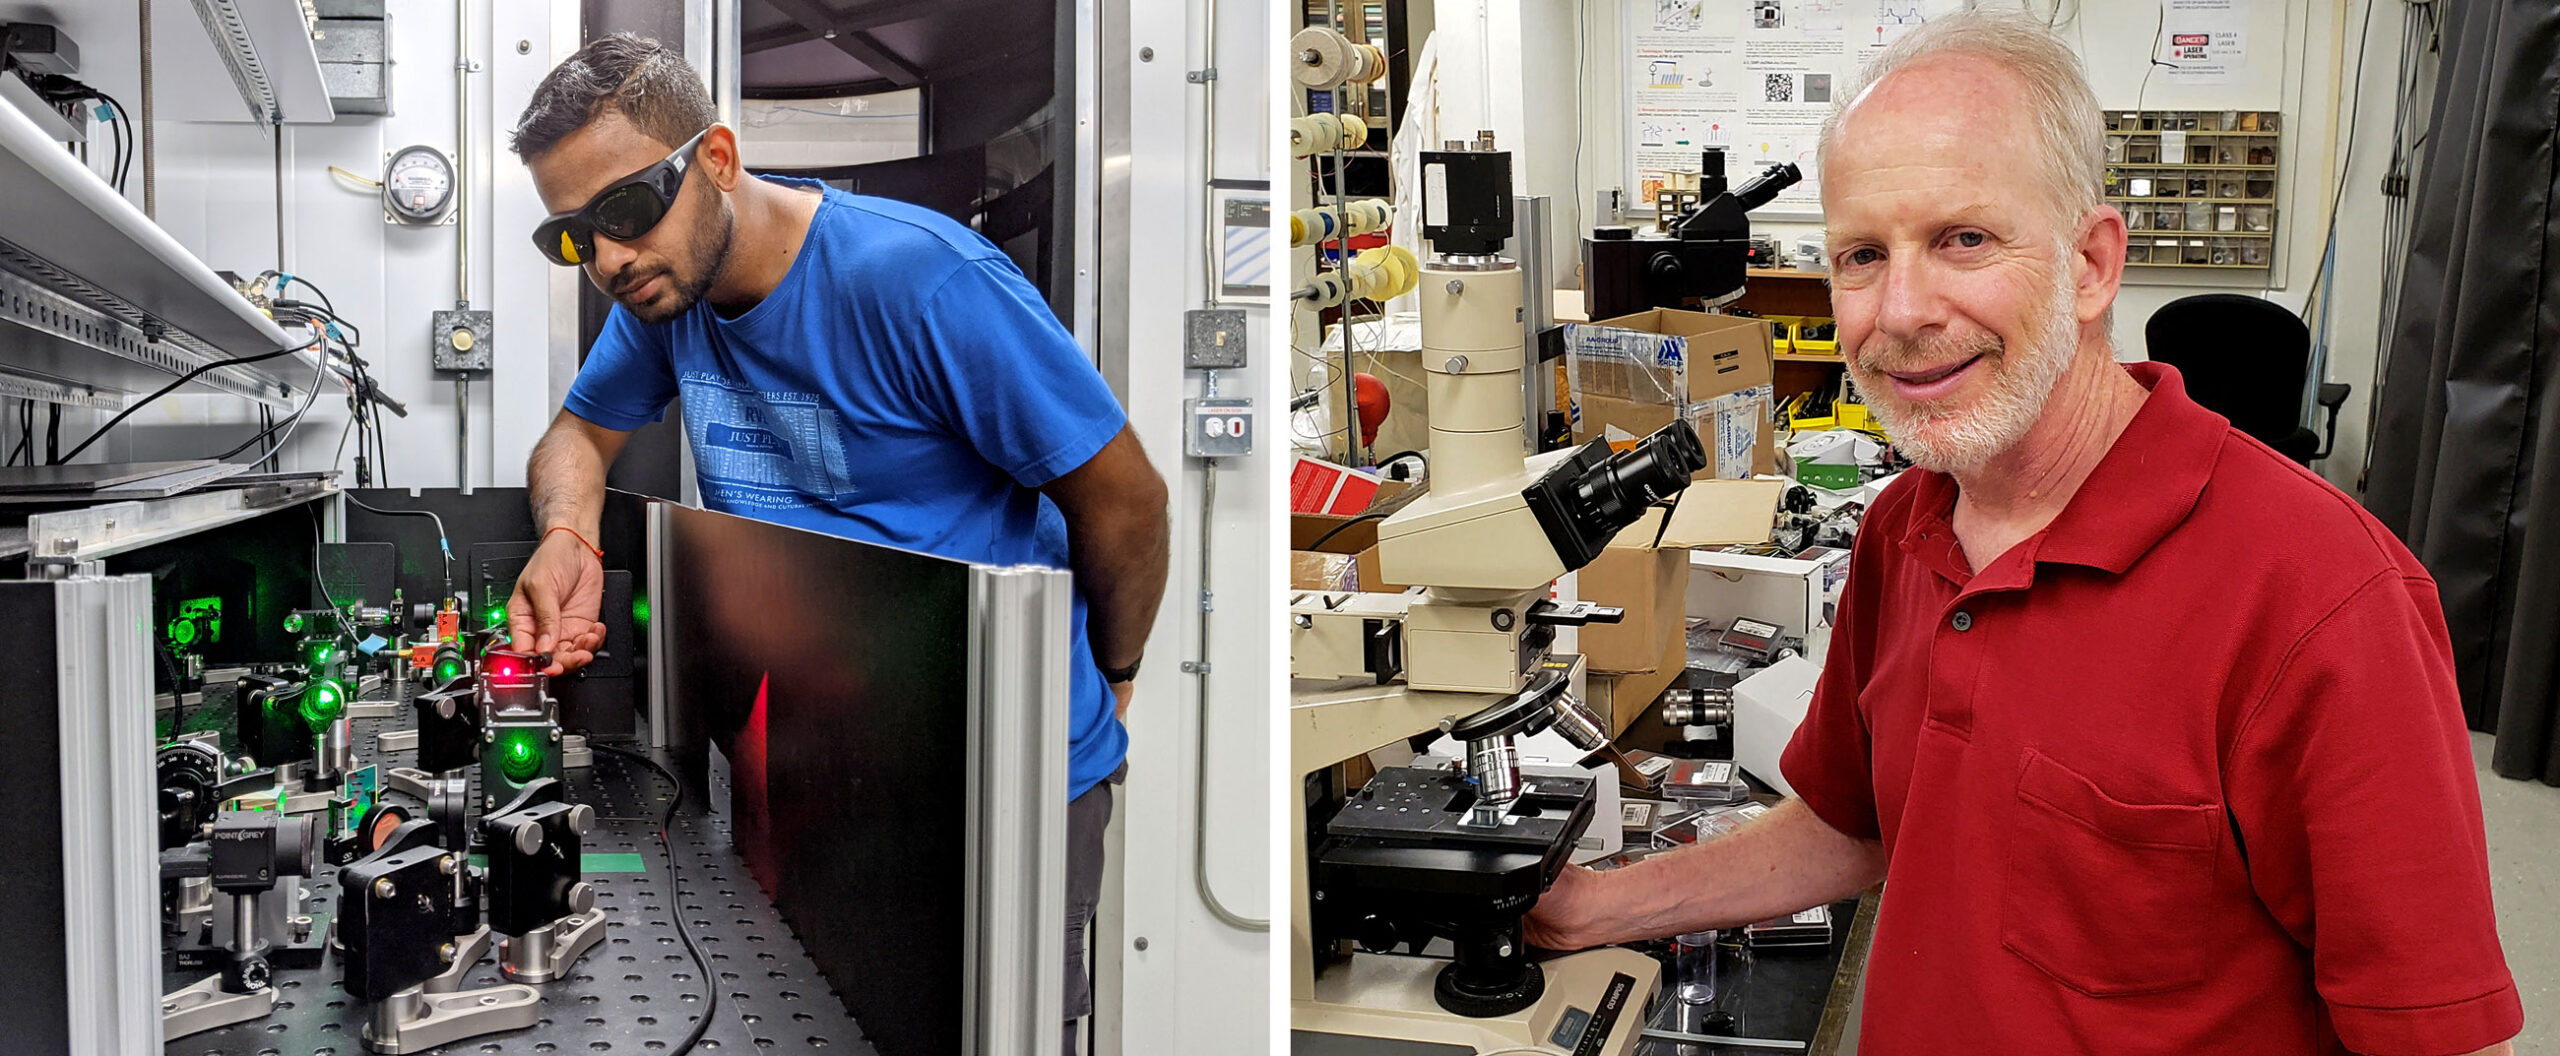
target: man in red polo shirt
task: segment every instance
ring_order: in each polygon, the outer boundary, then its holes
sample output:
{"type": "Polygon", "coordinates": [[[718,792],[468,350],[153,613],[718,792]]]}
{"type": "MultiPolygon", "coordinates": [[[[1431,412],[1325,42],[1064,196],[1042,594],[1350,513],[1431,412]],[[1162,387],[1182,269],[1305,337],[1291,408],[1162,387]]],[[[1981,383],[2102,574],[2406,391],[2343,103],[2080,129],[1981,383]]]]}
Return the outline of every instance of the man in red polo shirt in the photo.
{"type": "Polygon", "coordinates": [[[2404,547],[2345,496],[2189,400],[2174,369],[2114,362],[2108,335],[2128,237],[2122,217],[2102,200],[2100,111],[2073,56],[2037,23],[1971,12],[1930,22],[1882,54],[1824,131],[1820,160],[1835,311],[1848,367],[1902,450],[1922,466],[1878,499],[1860,534],[1820,688],[1781,765],[1797,796],[1753,826],[1717,842],[1606,874],[1569,869],[1529,918],[1531,942],[1565,949],[1760,921],[1886,883],[1868,968],[1861,1046],[1865,1053],[2508,1053],[2522,1014],[2494,926],[2476,782],[2434,583],[2404,547]]]}

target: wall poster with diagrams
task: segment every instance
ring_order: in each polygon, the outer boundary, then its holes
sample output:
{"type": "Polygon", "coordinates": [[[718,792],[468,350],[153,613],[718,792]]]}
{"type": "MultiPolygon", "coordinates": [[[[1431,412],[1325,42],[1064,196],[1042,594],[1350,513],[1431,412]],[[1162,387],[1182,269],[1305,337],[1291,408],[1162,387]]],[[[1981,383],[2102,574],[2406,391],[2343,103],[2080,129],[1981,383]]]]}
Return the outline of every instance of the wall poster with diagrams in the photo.
{"type": "Polygon", "coordinates": [[[1703,149],[1722,146],[1727,152],[1727,177],[1737,186],[1771,165],[1794,162],[1805,178],[1761,211],[1772,218],[1818,218],[1821,194],[1814,161],[1819,129],[1835,98],[1867,58],[1927,18],[1959,9],[1962,0],[1625,0],[1629,209],[1647,211],[1670,173],[1696,173],[1703,149]]]}

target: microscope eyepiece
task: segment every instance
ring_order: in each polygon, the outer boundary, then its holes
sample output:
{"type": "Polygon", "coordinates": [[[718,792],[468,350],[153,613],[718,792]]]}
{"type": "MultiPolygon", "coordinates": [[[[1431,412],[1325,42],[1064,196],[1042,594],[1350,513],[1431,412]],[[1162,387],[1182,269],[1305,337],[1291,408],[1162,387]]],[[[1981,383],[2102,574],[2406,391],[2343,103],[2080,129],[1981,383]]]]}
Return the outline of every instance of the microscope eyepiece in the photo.
{"type": "Polygon", "coordinates": [[[1696,433],[1685,421],[1676,421],[1640,441],[1633,449],[1615,454],[1577,479],[1575,487],[1576,500],[1586,524],[1604,533],[1613,533],[1639,519],[1644,509],[1684,489],[1692,475],[1707,465],[1706,451],[1696,433]]]}

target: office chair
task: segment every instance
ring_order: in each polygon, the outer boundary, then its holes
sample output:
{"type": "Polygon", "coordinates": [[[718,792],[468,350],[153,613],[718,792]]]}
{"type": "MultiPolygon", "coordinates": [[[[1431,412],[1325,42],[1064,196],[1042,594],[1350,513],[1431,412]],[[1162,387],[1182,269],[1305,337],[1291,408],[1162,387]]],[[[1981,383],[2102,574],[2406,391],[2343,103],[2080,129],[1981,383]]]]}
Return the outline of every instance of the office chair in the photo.
{"type": "Polygon", "coordinates": [[[2230,420],[2233,426],[2304,466],[2328,456],[2333,448],[2338,412],[2352,390],[2349,384],[2322,382],[2317,389],[2317,402],[2326,412],[2322,433],[2303,425],[2302,395],[2309,365],[2310,335],[2304,323],[2288,309],[2260,297],[2237,294],[2204,294],[2181,298],[2161,307],[2145,323],[2145,338],[2149,358],[2177,368],[2192,399],[2230,420]]]}

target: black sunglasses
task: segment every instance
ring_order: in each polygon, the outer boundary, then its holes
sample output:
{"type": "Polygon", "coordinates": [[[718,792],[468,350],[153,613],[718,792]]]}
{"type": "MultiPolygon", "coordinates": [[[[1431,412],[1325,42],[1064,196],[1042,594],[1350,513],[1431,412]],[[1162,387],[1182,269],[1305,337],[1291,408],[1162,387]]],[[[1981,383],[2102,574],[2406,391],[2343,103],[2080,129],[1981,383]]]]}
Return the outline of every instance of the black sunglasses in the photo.
{"type": "Polygon", "coordinates": [[[594,238],[599,235],[623,243],[647,235],[668,213],[692,165],[693,152],[710,129],[706,128],[662,160],[636,172],[595,195],[581,209],[549,216],[533,232],[533,241],[544,256],[560,267],[581,266],[594,258],[594,238]]]}

